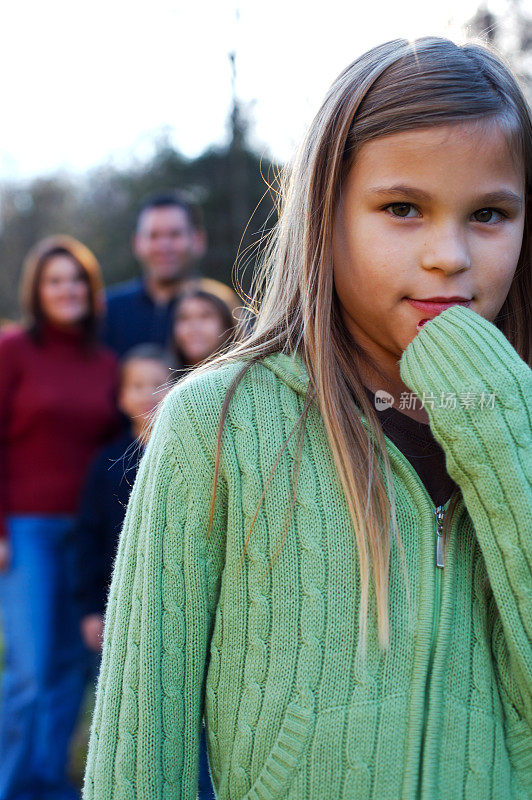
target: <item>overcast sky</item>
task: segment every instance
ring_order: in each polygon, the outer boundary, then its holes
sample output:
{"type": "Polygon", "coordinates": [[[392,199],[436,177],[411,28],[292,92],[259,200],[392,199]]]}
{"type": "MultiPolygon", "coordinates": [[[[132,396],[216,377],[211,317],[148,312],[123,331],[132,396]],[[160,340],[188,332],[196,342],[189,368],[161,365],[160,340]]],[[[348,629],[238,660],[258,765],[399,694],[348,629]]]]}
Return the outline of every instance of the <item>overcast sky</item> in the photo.
{"type": "MultiPolygon", "coordinates": [[[[0,129],[0,178],[24,178],[61,169],[81,171],[104,162],[121,163],[151,155],[155,135],[165,130],[179,151],[195,157],[210,144],[224,141],[231,96],[231,73],[228,52],[236,51],[237,94],[248,106],[254,121],[253,136],[257,148],[281,161],[289,158],[332,80],[348,63],[369,48],[390,38],[442,35],[463,41],[463,25],[474,13],[481,0],[384,0],[347,3],[343,0],[327,0],[315,11],[307,0],[241,0],[198,0],[187,5],[181,0],[152,0],[141,3],[122,0],[94,0],[82,4],[69,0],[23,1],[17,4],[4,2],[0,17],[0,95],[2,123],[0,129]]],[[[504,8],[504,0],[490,0],[489,7],[496,12],[504,8]]]]}

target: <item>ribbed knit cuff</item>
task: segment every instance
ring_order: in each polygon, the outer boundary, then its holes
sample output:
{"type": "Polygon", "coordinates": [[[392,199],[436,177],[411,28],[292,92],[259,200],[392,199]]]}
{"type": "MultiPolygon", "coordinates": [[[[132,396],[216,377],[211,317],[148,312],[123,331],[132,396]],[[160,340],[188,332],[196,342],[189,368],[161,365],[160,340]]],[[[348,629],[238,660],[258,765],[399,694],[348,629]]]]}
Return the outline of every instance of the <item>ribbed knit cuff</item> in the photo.
{"type": "Polygon", "coordinates": [[[426,324],[405,350],[400,362],[401,377],[423,402],[430,418],[437,416],[441,420],[449,413],[458,425],[463,419],[504,411],[507,423],[511,425],[511,413],[522,414],[523,405],[530,402],[531,371],[497,327],[468,308],[456,305],[446,310],[426,324]]]}
{"type": "Polygon", "coordinates": [[[513,729],[509,731],[508,742],[508,747],[512,763],[522,777],[527,791],[532,797],[532,750],[530,734],[530,728],[526,721],[522,720],[513,729]]]}
{"type": "MultiPolygon", "coordinates": [[[[421,398],[434,395],[435,403],[426,405],[432,432],[445,451],[447,471],[460,487],[482,551],[490,583],[502,622],[513,671],[507,682],[519,685],[523,697],[529,696],[532,677],[532,621],[530,615],[530,599],[532,595],[532,545],[530,534],[532,519],[532,429],[531,421],[532,371],[494,325],[465,307],[454,306],[428,322],[404,352],[400,363],[402,380],[421,398]]],[[[514,692],[512,702],[524,713],[520,697],[514,692]]]]}

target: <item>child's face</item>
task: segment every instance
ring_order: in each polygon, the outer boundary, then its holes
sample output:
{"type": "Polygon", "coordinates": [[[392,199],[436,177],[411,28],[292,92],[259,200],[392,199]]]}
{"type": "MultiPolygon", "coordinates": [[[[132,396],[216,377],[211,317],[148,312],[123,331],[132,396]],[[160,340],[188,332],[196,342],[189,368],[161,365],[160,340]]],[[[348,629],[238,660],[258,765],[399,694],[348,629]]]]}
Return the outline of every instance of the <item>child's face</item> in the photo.
{"type": "Polygon", "coordinates": [[[219,312],[213,304],[204,298],[194,297],[183,301],[179,307],[174,326],[174,336],[177,347],[183,355],[187,364],[197,364],[214,353],[221,345],[224,332],[222,319],[219,312]]]}
{"type": "Polygon", "coordinates": [[[416,334],[419,322],[435,316],[443,309],[414,307],[407,299],[466,298],[471,309],[493,322],[507,295],[521,250],[524,221],[524,170],[511,156],[504,133],[495,123],[481,127],[473,122],[394,134],[363,144],[345,183],[334,226],[333,248],[335,285],[346,325],[357,341],[382,365],[393,365],[416,334]]]}
{"type": "Polygon", "coordinates": [[[167,383],[169,378],[169,372],[167,367],[159,361],[139,358],[131,360],[124,365],[119,393],[118,404],[121,410],[131,421],[145,421],[149,419],[153,410],[163,398],[167,391],[160,388],[167,383]]]}

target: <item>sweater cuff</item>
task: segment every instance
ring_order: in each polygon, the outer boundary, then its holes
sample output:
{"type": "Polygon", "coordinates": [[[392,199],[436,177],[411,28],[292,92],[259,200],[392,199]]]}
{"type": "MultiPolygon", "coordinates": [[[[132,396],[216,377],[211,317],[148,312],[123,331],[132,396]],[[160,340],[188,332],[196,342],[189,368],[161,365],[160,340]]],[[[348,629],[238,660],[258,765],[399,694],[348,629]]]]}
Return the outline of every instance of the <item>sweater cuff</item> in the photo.
{"type": "Polygon", "coordinates": [[[497,327],[467,307],[457,305],[449,308],[427,323],[407,347],[400,360],[401,379],[419,396],[431,419],[434,408],[439,408],[437,415],[440,419],[448,413],[457,422],[465,416],[469,419],[485,417],[489,413],[503,413],[510,428],[513,414],[520,418],[529,400],[531,371],[497,327]]]}
{"type": "MultiPolygon", "coordinates": [[[[427,323],[403,354],[400,365],[402,379],[423,400],[434,436],[445,450],[447,471],[460,488],[483,555],[490,583],[501,618],[515,674],[524,676],[524,685],[532,676],[530,601],[532,594],[530,524],[532,509],[532,431],[529,400],[532,396],[532,372],[496,326],[465,307],[453,306],[427,323]]],[[[521,702],[513,696],[516,707],[521,702]]]]}

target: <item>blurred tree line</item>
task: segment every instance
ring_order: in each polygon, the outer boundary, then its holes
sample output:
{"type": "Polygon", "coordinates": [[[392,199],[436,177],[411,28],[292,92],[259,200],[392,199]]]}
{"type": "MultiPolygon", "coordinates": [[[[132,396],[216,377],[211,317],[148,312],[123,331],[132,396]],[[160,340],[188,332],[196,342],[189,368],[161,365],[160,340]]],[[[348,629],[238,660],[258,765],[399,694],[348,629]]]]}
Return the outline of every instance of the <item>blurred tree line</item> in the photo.
{"type": "MultiPolygon", "coordinates": [[[[87,244],[95,253],[101,264],[107,286],[128,279],[139,272],[131,253],[130,241],[140,200],[151,193],[179,187],[202,205],[210,248],[200,269],[207,275],[232,284],[232,269],[239,254],[238,272],[244,289],[248,290],[257,248],[263,235],[275,222],[275,196],[278,168],[266,158],[262,158],[249,146],[246,113],[234,94],[234,54],[230,54],[233,71],[233,105],[230,117],[230,140],[226,146],[212,147],[195,159],[187,159],[172,146],[168,136],[160,136],[151,159],[125,167],[101,166],[80,178],[59,174],[24,182],[4,183],[0,188],[0,318],[16,319],[18,315],[17,290],[21,264],[26,253],[37,240],[52,233],[69,233],[87,244]]],[[[466,25],[468,35],[485,39],[508,58],[519,77],[528,99],[532,103],[532,17],[524,8],[524,0],[507,0],[507,13],[496,14],[484,3],[466,25]]]]}
{"type": "Polygon", "coordinates": [[[496,13],[490,10],[489,3],[482,3],[478,8],[475,14],[466,25],[467,36],[484,39],[506,57],[517,76],[530,105],[532,105],[532,18],[530,5],[525,6],[525,0],[506,0],[508,9],[503,13],[496,13]]]}
{"type": "Polygon", "coordinates": [[[273,193],[267,185],[274,183],[277,169],[267,158],[261,158],[248,144],[248,124],[243,106],[235,99],[230,116],[230,139],[225,146],[212,147],[195,159],[187,159],[173,147],[166,133],[156,141],[152,158],[142,163],[134,162],[125,167],[101,166],[78,178],[60,173],[23,182],[4,183],[0,187],[0,319],[18,319],[18,285],[22,261],[32,245],[42,237],[55,233],[68,233],[88,245],[99,259],[107,286],[138,275],[139,268],[132,255],[130,242],[140,201],[150,194],[177,187],[202,207],[210,247],[201,265],[203,274],[232,284],[232,269],[238,253],[243,287],[249,289],[251,265],[263,234],[275,221],[273,193]]]}

